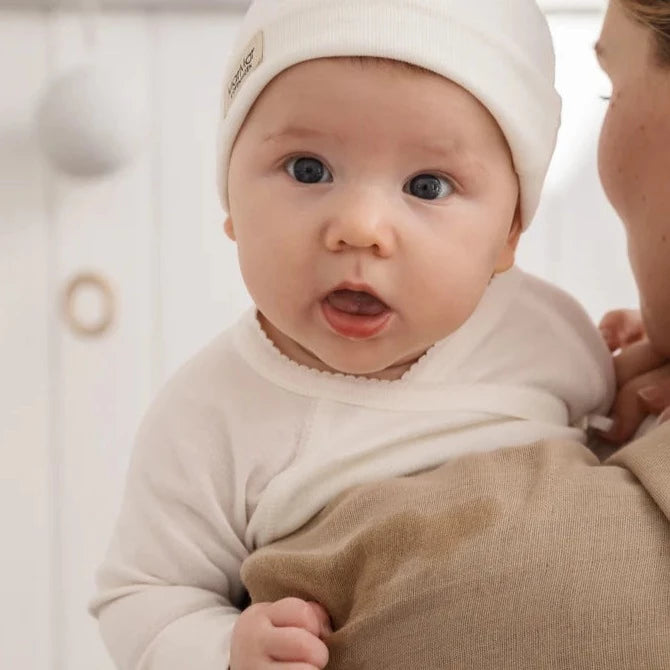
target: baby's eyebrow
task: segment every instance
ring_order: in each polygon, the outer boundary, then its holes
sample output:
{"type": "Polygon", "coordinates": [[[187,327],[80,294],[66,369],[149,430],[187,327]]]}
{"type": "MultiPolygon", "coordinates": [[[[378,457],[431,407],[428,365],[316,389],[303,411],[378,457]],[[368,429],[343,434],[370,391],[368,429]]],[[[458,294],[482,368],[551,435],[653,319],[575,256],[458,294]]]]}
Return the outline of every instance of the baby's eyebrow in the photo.
{"type": "MultiPolygon", "coordinates": [[[[457,159],[463,166],[467,165],[472,173],[486,172],[486,168],[472,151],[465,147],[461,138],[453,137],[445,142],[432,142],[426,139],[421,140],[417,139],[403,143],[402,150],[409,156],[432,156],[439,160],[451,162],[457,159]]],[[[288,139],[326,138],[340,145],[345,145],[344,139],[338,134],[308,127],[291,125],[270,133],[263,137],[262,144],[277,142],[288,139]]]]}
{"type": "MultiPolygon", "coordinates": [[[[263,143],[279,141],[283,139],[329,138],[343,145],[344,141],[337,133],[323,131],[319,129],[296,126],[288,126],[280,130],[272,132],[265,136],[262,141],[263,143]]],[[[451,157],[467,153],[463,150],[462,143],[455,140],[446,144],[442,143],[425,141],[413,141],[406,144],[405,148],[412,150],[444,157],[451,157]]]]}
{"type": "Polygon", "coordinates": [[[445,158],[452,158],[456,156],[464,157],[468,155],[468,151],[463,146],[461,142],[455,140],[447,143],[433,142],[415,142],[407,147],[419,151],[426,154],[431,154],[445,158]]]}
{"type": "Polygon", "coordinates": [[[320,137],[328,137],[334,139],[339,142],[341,142],[341,138],[335,134],[311,128],[293,126],[289,126],[277,131],[273,132],[267,135],[262,139],[263,143],[267,142],[278,141],[287,138],[296,138],[298,139],[320,137]]]}

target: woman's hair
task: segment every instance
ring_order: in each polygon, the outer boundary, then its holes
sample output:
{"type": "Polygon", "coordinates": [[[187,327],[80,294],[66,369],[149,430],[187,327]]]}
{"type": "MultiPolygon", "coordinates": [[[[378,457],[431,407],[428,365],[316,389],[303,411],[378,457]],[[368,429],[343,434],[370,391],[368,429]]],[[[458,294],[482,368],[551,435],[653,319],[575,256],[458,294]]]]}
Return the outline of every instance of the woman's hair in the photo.
{"type": "Polygon", "coordinates": [[[657,47],[657,55],[661,63],[670,67],[670,0],[621,0],[623,5],[632,15],[635,19],[653,32],[657,47]]]}

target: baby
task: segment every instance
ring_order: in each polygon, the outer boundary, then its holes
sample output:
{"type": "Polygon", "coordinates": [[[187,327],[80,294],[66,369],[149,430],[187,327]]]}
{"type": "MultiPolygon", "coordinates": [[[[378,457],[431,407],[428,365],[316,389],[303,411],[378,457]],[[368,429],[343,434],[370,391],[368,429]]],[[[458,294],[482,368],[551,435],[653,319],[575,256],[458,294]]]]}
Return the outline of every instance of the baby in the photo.
{"type": "MultiPolygon", "coordinates": [[[[227,71],[220,139],[220,184],[226,212],[225,232],[238,245],[240,268],[255,307],[184,366],[158,395],[141,425],[130,469],[124,503],[91,610],[99,619],[106,643],[119,668],[150,670],[238,670],[282,667],[323,668],[328,660],[326,610],[337,635],[357,613],[357,574],[348,573],[347,602],[337,607],[314,592],[281,582],[292,564],[263,561],[264,551],[299,536],[303,553],[314,549],[299,531],[348,492],[380,482],[406,482],[459,456],[552,438],[583,441],[588,416],[607,412],[614,391],[610,354],[582,308],[562,291],[514,267],[517,241],[534,216],[559,124],[560,100],[554,88],[554,56],[547,24],[533,0],[257,0],[247,13],[227,71]]],[[[372,563],[417,540],[423,519],[415,513],[404,527],[376,525],[376,538],[395,537],[394,542],[362,544],[372,563]]],[[[335,545],[362,521],[350,508],[330,537],[335,545]]],[[[320,576],[295,570],[296,584],[321,581],[320,576]]],[[[331,657],[331,667],[353,670],[354,661],[331,657]]],[[[381,647],[375,654],[380,667],[390,667],[381,647]]],[[[369,630],[368,641],[383,631],[369,630]]]]}

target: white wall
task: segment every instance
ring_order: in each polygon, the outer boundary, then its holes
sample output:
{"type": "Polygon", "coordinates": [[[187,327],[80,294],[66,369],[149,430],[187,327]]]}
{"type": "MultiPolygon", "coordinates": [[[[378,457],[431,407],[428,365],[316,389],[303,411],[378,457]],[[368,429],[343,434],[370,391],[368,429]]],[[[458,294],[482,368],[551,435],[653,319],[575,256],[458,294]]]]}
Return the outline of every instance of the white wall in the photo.
{"type": "MultiPolygon", "coordinates": [[[[16,670],[103,670],[111,667],[85,606],[93,588],[93,570],[102,557],[120,501],[125,470],[138,420],[160,384],[185,358],[233,320],[249,302],[238,273],[234,247],[221,232],[222,219],[215,188],[215,136],[222,66],[238,17],[225,14],[105,14],[99,27],[99,56],[113,61],[139,99],[146,99],[153,114],[153,131],[137,163],[115,176],[92,184],[58,176],[44,164],[36,143],[32,117],[46,82],[84,58],[83,33],[77,16],[65,13],[0,12],[0,251],[0,527],[4,533],[0,561],[0,667],[16,670]],[[62,295],[70,278],[90,269],[111,284],[117,301],[113,328],[96,339],[74,334],[63,316],[62,295]]],[[[554,22],[559,54],[559,87],[566,93],[565,126],[540,216],[522,243],[520,264],[574,291],[596,318],[609,307],[634,304],[635,294],[625,260],[624,238],[597,185],[594,156],[598,121],[605,107],[597,95],[607,92],[590,53],[599,20],[582,16],[576,23],[554,22]]],[[[97,311],[95,294],[82,300],[83,310],[97,311]]]]}
{"type": "Polygon", "coordinates": [[[46,197],[42,182],[42,167],[30,136],[28,117],[34,105],[34,97],[43,81],[46,58],[44,23],[29,16],[17,16],[9,22],[0,19],[0,51],[12,56],[0,58],[0,170],[0,528],[3,536],[0,557],[0,666],[33,669],[49,667],[51,584],[50,483],[50,393],[47,284],[50,267],[49,232],[45,213],[46,197]]]}
{"type": "MultiPolygon", "coordinates": [[[[233,320],[248,301],[238,275],[234,248],[221,231],[222,219],[214,186],[214,151],[221,69],[237,18],[222,14],[178,15],[108,14],[99,24],[99,58],[112,62],[138,97],[147,97],[153,114],[153,132],[137,163],[110,178],[90,183],[59,176],[44,163],[37,146],[32,120],[42,91],[51,79],[84,59],[83,31],[78,16],[62,13],[4,13],[0,15],[0,253],[0,526],[3,536],[0,558],[0,667],[21,670],[100,670],[111,667],[85,605],[93,592],[93,570],[102,557],[120,501],[124,474],[138,420],[159,384],[192,351],[233,320]],[[112,328],[101,337],[83,338],[72,331],[63,315],[63,295],[69,280],[91,270],[111,284],[117,308],[112,328]]],[[[97,312],[95,293],[77,302],[81,311],[97,312]]]]}
{"type": "Polygon", "coordinates": [[[598,67],[593,48],[599,34],[601,19],[598,14],[579,14],[572,16],[557,14],[550,17],[557,58],[557,87],[563,98],[563,119],[556,152],[548,175],[544,194],[536,221],[521,241],[519,259],[521,266],[558,284],[579,298],[596,321],[609,309],[619,306],[634,307],[637,303],[637,293],[628,264],[625,238],[622,226],[606,199],[598,179],[596,156],[599,130],[608,104],[600,97],[609,95],[612,86],[598,67]]]}

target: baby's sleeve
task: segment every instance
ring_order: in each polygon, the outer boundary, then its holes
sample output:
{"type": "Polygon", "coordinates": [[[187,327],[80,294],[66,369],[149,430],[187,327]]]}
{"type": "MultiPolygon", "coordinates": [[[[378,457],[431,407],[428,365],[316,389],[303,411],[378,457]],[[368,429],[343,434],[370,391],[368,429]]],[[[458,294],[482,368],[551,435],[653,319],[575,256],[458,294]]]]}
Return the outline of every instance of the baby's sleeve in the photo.
{"type": "Polygon", "coordinates": [[[161,391],[140,426],[130,465],[122,507],[107,555],[97,574],[97,593],[90,605],[90,612],[99,619],[102,637],[119,670],[223,670],[228,666],[230,638],[245,593],[238,574],[242,562],[249,553],[243,541],[246,522],[243,476],[230,445],[223,416],[216,402],[187,384],[176,381],[161,391]]]}

